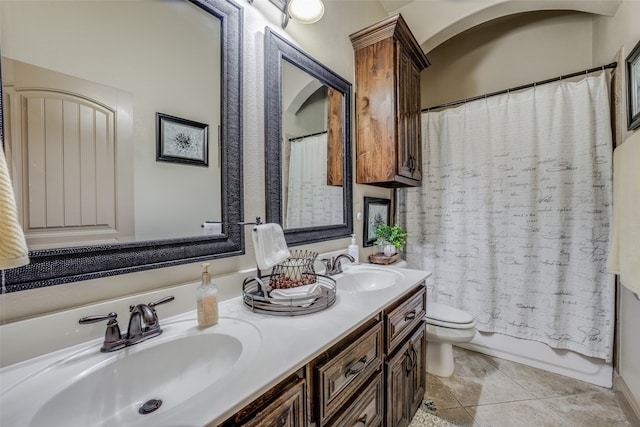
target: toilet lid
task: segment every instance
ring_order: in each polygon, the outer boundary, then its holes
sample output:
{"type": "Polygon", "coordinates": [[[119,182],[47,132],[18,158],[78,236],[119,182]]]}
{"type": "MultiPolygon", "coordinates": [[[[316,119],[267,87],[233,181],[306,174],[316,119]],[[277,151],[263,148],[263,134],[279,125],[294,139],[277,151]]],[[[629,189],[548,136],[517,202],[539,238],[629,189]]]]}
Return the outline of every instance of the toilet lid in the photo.
{"type": "Polygon", "coordinates": [[[469,314],[456,308],[442,304],[429,302],[427,303],[426,318],[429,323],[445,326],[450,323],[452,327],[471,327],[475,325],[475,319],[469,314]]]}

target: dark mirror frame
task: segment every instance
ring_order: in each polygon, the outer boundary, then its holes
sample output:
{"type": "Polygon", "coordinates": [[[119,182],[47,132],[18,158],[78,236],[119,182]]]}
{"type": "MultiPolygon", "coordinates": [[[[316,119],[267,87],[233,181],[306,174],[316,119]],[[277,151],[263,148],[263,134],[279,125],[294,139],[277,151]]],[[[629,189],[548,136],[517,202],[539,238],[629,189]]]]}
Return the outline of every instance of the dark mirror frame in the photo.
{"type": "Polygon", "coordinates": [[[282,187],[282,92],[281,88],[282,68],[282,61],[286,60],[317,79],[322,83],[338,91],[343,94],[343,178],[343,223],[334,225],[288,229],[283,230],[287,244],[292,246],[315,242],[348,237],[353,233],[352,199],[351,117],[351,84],[340,76],[267,27],[265,31],[265,136],[266,210],[267,221],[283,224],[282,187]]]}
{"type": "MultiPolygon", "coordinates": [[[[29,252],[30,264],[13,269],[5,270],[6,292],[12,292],[110,276],[244,254],[244,227],[238,224],[243,221],[242,132],[242,55],[243,9],[231,0],[186,0],[221,20],[222,103],[222,110],[220,142],[222,146],[222,209],[223,235],[194,237],[173,239],[37,250],[29,252]]],[[[4,142],[2,120],[2,92],[0,83],[0,138],[4,142]]]]}

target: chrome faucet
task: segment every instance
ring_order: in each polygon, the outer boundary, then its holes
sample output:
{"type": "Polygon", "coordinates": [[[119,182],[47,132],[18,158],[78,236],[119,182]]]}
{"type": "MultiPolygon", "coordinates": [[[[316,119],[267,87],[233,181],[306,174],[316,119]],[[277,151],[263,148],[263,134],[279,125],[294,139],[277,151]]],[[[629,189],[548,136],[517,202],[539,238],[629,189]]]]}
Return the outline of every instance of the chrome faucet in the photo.
{"type": "Polygon", "coordinates": [[[341,262],[341,258],[347,258],[351,262],[355,262],[355,259],[349,254],[344,253],[335,257],[322,259],[321,261],[325,264],[326,270],[326,275],[332,275],[339,274],[343,272],[341,262]]]}
{"type": "Polygon", "coordinates": [[[101,352],[112,352],[157,336],[162,333],[156,311],[154,307],[174,300],[174,296],[169,296],[152,303],[146,304],[131,305],[129,309],[130,315],[128,330],[125,336],[122,335],[117,321],[117,314],[112,312],[104,316],[90,316],[84,317],[79,320],[79,324],[87,324],[101,321],[108,320],[107,327],[103,344],[101,348],[101,352]]]}

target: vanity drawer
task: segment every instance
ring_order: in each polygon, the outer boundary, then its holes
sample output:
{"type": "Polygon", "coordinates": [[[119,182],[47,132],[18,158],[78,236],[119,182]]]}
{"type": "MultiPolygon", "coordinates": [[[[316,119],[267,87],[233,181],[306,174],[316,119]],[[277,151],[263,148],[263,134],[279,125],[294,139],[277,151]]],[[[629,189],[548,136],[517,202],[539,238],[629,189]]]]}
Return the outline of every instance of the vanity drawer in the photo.
{"type": "Polygon", "coordinates": [[[333,427],[378,427],[382,425],[384,414],[384,380],[383,373],[381,372],[374,377],[369,385],[358,396],[357,400],[352,403],[331,425],[333,427]]]}
{"type": "Polygon", "coordinates": [[[353,397],[355,392],[377,371],[381,369],[383,356],[382,341],[382,324],[378,322],[361,335],[345,348],[325,363],[315,365],[315,376],[318,389],[317,394],[319,398],[318,409],[319,424],[323,425],[329,418],[336,414],[345,403],[353,397]]]}
{"type": "Polygon", "coordinates": [[[386,353],[390,354],[397,345],[424,319],[426,312],[426,289],[423,282],[405,299],[385,311],[384,321],[385,323],[385,337],[386,353]]]}
{"type": "Polygon", "coordinates": [[[243,427],[276,426],[285,427],[301,427],[306,425],[304,406],[305,392],[305,381],[301,379],[285,393],[280,396],[260,412],[254,416],[251,420],[243,424],[243,427]]]}

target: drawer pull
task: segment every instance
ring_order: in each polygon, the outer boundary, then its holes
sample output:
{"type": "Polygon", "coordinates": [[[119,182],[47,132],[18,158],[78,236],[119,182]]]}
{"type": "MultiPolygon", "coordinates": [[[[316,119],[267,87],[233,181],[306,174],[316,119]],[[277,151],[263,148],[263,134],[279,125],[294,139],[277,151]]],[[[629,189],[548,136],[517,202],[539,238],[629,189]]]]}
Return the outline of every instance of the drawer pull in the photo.
{"type": "Polygon", "coordinates": [[[278,418],[277,425],[279,427],[283,427],[287,425],[288,425],[289,415],[289,413],[286,413],[284,414],[278,418]]]}
{"type": "Polygon", "coordinates": [[[416,312],[415,310],[411,310],[413,311],[407,313],[405,316],[405,321],[407,320],[411,320],[416,318],[416,312]]]}
{"type": "Polygon", "coordinates": [[[411,348],[406,351],[405,356],[405,364],[406,374],[408,375],[416,368],[417,364],[417,352],[412,348],[411,348]]]}
{"type": "Polygon", "coordinates": [[[366,426],[368,415],[366,414],[360,418],[356,420],[356,424],[354,425],[359,426],[360,424],[364,427],[366,427],[366,426]]]}
{"type": "Polygon", "coordinates": [[[355,362],[347,368],[345,372],[344,377],[347,378],[350,376],[359,374],[361,372],[365,369],[367,362],[367,357],[366,355],[362,357],[362,358],[355,362]]]}

